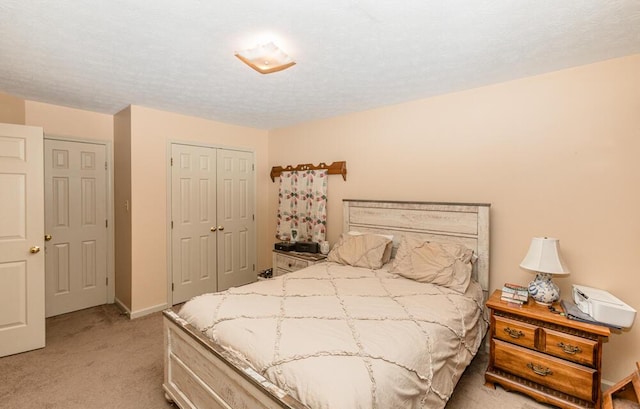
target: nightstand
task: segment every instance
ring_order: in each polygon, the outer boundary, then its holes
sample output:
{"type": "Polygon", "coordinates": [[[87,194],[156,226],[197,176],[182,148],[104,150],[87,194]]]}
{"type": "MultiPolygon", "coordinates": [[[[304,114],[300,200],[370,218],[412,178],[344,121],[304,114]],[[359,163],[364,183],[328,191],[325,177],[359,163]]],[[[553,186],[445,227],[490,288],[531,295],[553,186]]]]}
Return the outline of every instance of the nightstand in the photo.
{"type": "MultiPolygon", "coordinates": [[[[538,401],[564,408],[600,408],[602,400],[601,395],[601,363],[603,342],[610,334],[609,328],[567,319],[566,317],[550,312],[547,307],[537,304],[530,298],[527,304],[520,306],[501,301],[501,290],[496,290],[486,303],[490,311],[490,360],[485,376],[486,385],[495,388],[496,383],[508,390],[514,390],[530,396],[538,401]]],[[[555,310],[563,311],[559,304],[554,303],[555,310]]]]}
{"type": "Polygon", "coordinates": [[[326,255],[317,253],[288,252],[277,250],[273,250],[273,277],[277,276],[295,271],[323,261],[326,259],[326,255]]]}

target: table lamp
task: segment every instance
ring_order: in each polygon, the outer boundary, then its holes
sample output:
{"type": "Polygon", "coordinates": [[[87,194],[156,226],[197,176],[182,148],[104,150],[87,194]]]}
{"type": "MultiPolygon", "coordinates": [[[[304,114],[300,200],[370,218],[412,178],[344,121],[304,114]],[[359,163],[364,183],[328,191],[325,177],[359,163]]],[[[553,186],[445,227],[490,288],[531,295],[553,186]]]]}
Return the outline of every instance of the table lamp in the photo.
{"type": "Polygon", "coordinates": [[[560,256],[558,239],[545,237],[536,237],[532,239],[527,255],[521,263],[519,267],[536,272],[536,277],[529,285],[528,290],[531,297],[538,303],[544,305],[550,305],[554,302],[559,300],[560,296],[560,291],[557,285],[551,281],[553,274],[568,274],[569,272],[560,256]]]}

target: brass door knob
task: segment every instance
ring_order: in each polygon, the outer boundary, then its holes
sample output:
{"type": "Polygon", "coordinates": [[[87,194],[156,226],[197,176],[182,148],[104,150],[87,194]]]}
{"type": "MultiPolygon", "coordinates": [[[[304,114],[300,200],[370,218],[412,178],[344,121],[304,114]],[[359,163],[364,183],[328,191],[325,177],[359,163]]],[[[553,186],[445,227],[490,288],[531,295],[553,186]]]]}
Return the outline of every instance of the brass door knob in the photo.
{"type": "Polygon", "coordinates": [[[217,228],[219,231],[223,231],[224,229],[224,227],[222,226],[218,226],[218,228],[217,228]]]}
{"type": "Polygon", "coordinates": [[[210,228],[211,233],[212,232],[214,232],[218,229],[214,226],[210,228]]]}
{"type": "Polygon", "coordinates": [[[39,252],[40,251],[40,247],[38,246],[34,246],[30,248],[30,253],[34,254],[39,252]]]}
{"type": "Polygon", "coordinates": [[[50,241],[52,238],[53,237],[49,234],[45,234],[44,238],[46,242],[47,241],[50,241]]]}

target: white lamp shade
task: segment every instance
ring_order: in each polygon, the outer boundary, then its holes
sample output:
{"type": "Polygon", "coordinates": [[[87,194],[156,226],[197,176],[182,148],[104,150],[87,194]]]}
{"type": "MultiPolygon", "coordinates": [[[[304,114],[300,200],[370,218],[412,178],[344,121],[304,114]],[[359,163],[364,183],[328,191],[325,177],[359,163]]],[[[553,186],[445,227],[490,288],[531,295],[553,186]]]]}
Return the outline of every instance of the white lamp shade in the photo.
{"type": "Polygon", "coordinates": [[[523,269],[551,274],[568,274],[569,272],[561,258],[559,248],[559,240],[554,238],[541,237],[537,237],[532,239],[528,252],[520,265],[523,269]]]}

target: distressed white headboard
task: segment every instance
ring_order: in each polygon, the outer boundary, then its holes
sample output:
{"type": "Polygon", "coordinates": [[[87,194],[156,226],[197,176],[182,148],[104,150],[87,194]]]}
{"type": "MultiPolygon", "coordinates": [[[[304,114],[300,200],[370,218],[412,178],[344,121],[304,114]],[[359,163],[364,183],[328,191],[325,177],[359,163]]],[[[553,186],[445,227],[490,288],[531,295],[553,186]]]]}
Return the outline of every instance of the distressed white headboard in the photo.
{"type": "Polygon", "coordinates": [[[462,244],[471,249],[477,257],[473,271],[473,278],[479,282],[487,295],[489,288],[489,214],[490,204],[463,203],[414,202],[364,200],[343,199],[343,232],[354,231],[390,234],[394,235],[394,253],[403,235],[415,236],[437,242],[452,242],[462,244]]]}

